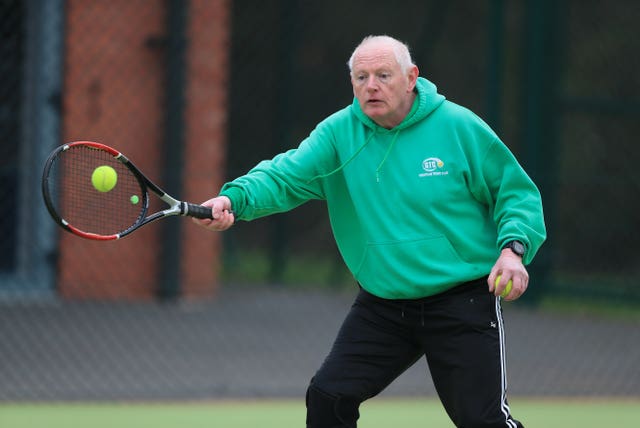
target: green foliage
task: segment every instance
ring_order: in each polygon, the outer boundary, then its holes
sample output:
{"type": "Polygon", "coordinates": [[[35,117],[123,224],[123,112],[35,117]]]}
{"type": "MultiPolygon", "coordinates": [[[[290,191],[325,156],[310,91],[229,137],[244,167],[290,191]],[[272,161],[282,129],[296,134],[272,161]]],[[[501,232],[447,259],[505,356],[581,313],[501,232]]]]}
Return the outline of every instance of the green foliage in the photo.
{"type": "Polygon", "coordinates": [[[267,252],[259,251],[242,252],[242,253],[232,260],[226,260],[223,265],[220,278],[222,282],[238,284],[263,284],[267,283],[279,286],[301,288],[324,288],[341,289],[355,286],[355,281],[340,258],[325,254],[290,254],[284,261],[276,262],[282,265],[274,267],[274,261],[267,252]]]}

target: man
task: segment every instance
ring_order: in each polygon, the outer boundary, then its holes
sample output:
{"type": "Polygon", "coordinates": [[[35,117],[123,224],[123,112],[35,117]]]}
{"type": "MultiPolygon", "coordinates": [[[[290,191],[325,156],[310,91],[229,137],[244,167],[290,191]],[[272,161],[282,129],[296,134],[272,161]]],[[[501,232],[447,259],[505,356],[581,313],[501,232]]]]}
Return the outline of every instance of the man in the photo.
{"type": "Polygon", "coordinates": [[[540,193],[508,149],[482,120],[466,109],[446,100],[427,79],[421,78],[405,44],[386,36],[369,36],[354,51],[349,62],[355,102],[322,121],[299,147],[260,163],[247,174],[224,185],[219,195],[203,204],[212,208],[214,220],[197,220],[208,229],[220,231],[231,227],[236,217],[244,221],[291,209],[311,199],[326,199],[333,232],[343,259],[360,285],[360,291],[324,363],[312,379],[307,392],[307,427],[356,427],[360,403],[376,395],[425,354],[437,392],[447,412],[457,427],[523,427],[512,418],[506,398],[504,331],[499,297],[510,279],[513,285],[505,300],[515,300],[527,290],[528,275],[524,265],[530,262],[546,237],[540,193]]]}

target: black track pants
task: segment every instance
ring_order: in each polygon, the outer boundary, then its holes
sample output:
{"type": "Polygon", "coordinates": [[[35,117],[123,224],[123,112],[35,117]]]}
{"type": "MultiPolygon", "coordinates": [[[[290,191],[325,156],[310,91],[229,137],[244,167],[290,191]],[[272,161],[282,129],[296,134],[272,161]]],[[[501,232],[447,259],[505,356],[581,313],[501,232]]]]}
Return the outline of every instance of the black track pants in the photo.
{"type": "Polygon", "coordinates": [[[307,428],[356,427],[359,403],[376,395],[425,354],[433,381],[441,401],[455,426],[461,428],[522,428],[521,424],[511,417],[506,398],[506,387],[503,322],[499,300],[488,292],[486,277],[462,285],[439,295],[417,300],[388,300],[379,298],[361,290],[345,320],[327,358],[312,380],[307,393],[307,428]]]}

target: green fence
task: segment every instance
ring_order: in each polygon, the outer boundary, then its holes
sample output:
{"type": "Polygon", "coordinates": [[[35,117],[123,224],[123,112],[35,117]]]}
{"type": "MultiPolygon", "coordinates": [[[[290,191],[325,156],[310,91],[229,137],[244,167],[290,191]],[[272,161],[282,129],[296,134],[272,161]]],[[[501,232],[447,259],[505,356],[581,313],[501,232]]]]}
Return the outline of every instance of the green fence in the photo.
{"type": "MultiPolygon", "coordinates": [[[[254,5],[253,9],[234,8],[233,71],[230,127],[229,178],[242,173],[262,159],[300,142],[320,119],[350,102],[351,95],[345,61],[354,45],[368,32],[387,32],[407,41],[422,74],[435,82],[449,99],[472,108],[496,129],[542,190],[549,237],[532,267],[532,288],[526,298],[532,302],[557,293],[616,301],[640,301],[637,236],[640,174],[635,166],[640,157],[637,143],[640,109],[640,62],[637,56],[640,41],[633,33],[640,6],[634,1],[601,2],[595,1],[431,1],[390,8],[380,2],[341,2],[301,6],[296,2],[254,5]],[[268,33],[255,28],[272,28],[268,33]]],[[[257,274],[271,283],[304,281],[293,264],[322,259],[322,282],[332,284],[341,268],[339,259],[333,269],[335,249],[322,204],[314,204],[286,214],[237,228],[228,237],[226,269],[231,278],[253,280],[257,274]],[[249,266],[242,262],[248,250],[254,258],[249,266]]]]}
{"type": "MultiPolygon", "coordinates": [[[[352,101],[346,62],[353,48],[366,34],[387,33],[408,43],[422,75],[435,82],[448,99],[471,108],[493,126],[541,188],[550,238],[531,267],[531,287],[521,302],[506,307],[513,393],[524,395],[640,395],[637,363],[640,359],[638,316],[640,301],[640,250],[638,246],[640,191],[640,63],[637,30],[640,2],[563,0],[408,1],[392,3],[374,0],[307,2],[278,0],[222,2],[231,9],[229,102],[227,112],[227,177],[234,178],[260,161],[298,144],[320,120],[352,101]],[[583,311],[584,304],[606,309],[607,316],[583,311]]],[[[59,143],[64,116],[65,17],[72,2],[60,0],[8,0],[0,2],[1,61],[0,68],[0,322],[0,400],[175,399],[251,396],[302,396],[308,380],[324,356],[356,288],[338,255],[323,203],[313,201],[291,212],[235,226],[223,238],[221,293],[215,300],[162,302],[146,301],[70,301],[59,298],[56,287],[57,234],[42,205],[38,187],[41,162],[49,149],[59,143]]],[[[390,388],[390,394],[435,394],[420,364],[390,388]]],[[[117,29],[120,2],[100,2],[110,13],[87,16],[86,21],[117,29]]],[[[126,0],[141,10],[176,6],[174,1],[126,0]]],[[[108,35],[89,41],[110,53],[108,35]]],[[[202,0],[183,1],[180,10],[213,3],[202,0]]],[[[182,22],[187,39],[181,47],[188,50],[189,22],[182,22]]],[[[158,49],[156,35],[149,34],[149,49],[158,49]]],[[[96,279],[118,274],[95,269],[96,279]]],[[[97,3],[75,0],[75,8],[97,3]]]]}

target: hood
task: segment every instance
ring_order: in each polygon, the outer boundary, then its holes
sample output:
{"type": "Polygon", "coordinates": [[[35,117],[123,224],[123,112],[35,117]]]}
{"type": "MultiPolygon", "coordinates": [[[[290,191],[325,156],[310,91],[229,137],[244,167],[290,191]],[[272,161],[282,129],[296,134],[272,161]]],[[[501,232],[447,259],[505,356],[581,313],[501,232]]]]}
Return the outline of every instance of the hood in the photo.
{"type": "Polygon", "coordinates": [[[322,178],[328,177],[342,170],[354,159],[360,154],[363,150],[374,138],[378,134],[393,134],[391,142],[382,160],[376,169],[376,181],[379,181],[379,174],[387,158],[391,152],[401,131],[413,125],[426,117],[441,105],[444,101],[445,97],[437,92],[437,87],[431,82],[424,78],[418,77],[415,89],[417,96],[409,113],[399,125],[391,129],[387,129],[378,125],[361,110],[358,100],[354,97],[351,109],[355,116],[368,128],[372,131],[361,146],[344,162],[337,168],[327,173],[313,177],[309,182],[322,178]]]}
{"type": "MultiPolygon", "coordinates": [[[[425,78],[419,77],[417,80],[415,90],[418,95],[410,112],[398,126],[394,127],[391,131],[398,131],[409,127],[427,116],[442,104],[445,99],[445,97],[437,92],[437,86],[425,78]]],[[[385,129],[378,125],[361,110],[358,100],[354,97],[352,104],[352,110],[358,119],[368,127],[374,130],[385,129]]]]}

